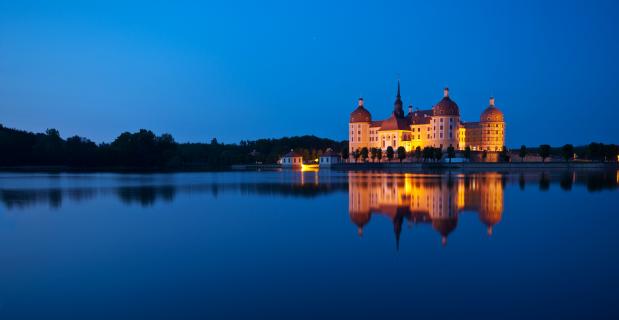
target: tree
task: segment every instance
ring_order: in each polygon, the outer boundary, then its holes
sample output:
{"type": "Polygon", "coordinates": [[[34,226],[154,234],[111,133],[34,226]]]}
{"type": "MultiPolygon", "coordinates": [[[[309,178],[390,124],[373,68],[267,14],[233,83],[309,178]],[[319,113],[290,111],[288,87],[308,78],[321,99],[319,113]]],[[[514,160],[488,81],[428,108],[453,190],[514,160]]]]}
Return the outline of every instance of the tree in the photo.
{"type": "Polygon", "coordinates": [[[470,146],[466,146],[464,152],[464,158],[465,158],[470,161],[471,157],[471,150],[470,146]]]}
{"type": "Polygon", "coordinates": [[[587,151],[589,160],[602,160],[604,159],[603,144],[599,143],[592,143],[588,145],[587,151]]]}
{"type": "Polygon", "coordinates": [[[607,161],[617,161],[619,160],[617,157],[619,152],[619,148],[617,145],[611,144],[609,145],[603,145],[602,149],[603,149],[604,160],[607,161]]]}
{"type": "Polygon", "coordinates": [[[403,146],[399,146],[397,149],[397,156],[401,164],[406,157],[406,151],[404,147],[403,146]]]}
{"type": "Polygon", "coordinates": [[[539,148],[539,154],[541,158],[542,156],[542,161],[545,162],[545,159],[549,157],[550,155],[550,145],[546,144],[542,144],[539,148]]]}
{"type": "Polygon", "coordinates": [[[389,161],[391,161],[394,157],[394,150],[390,145],[387,149],[387,154],[386,154],[389,161]]]}
{"type": "Polygon", "coordinates": [[[369,152],[367,147],[363,147],[361,150],[361,157],[365,163],[367,161],[369,152]]]}
{"type": "Polygon", "coordinates": [[[573,158],[574,153],[574,149],[573,145],[569,144],[567,144],[563,146],[561,150],[562,155],[566,162],[573,158]]]}
{"type": "Polygon", "coordinates": [[[357,163],[359,158],[361,155],[360,151],[359,150],[358,148],[357,151],[356,149],[353,153],[353,156],[355,160],[355,163],[357,163]]]}
{"type": "Polygon", "coordinates": [[[383,155],[382,150],[381,148],[376,148],[376,158],[377,158],[379,163],[381,162],[382,156],[383,155]]]}
{"type": "Polygon", "coordinates": [[[424,162],[429,160],[433,158],[434,154],[434,151],[432,147],[425,147],[423,150],[423,154],[424,162]]]}
{"type": "Polygon", "coordinates": [[[440,147],[438,148],[434,148],[433,153],[434,158],[436,162],[440,161],[442,159],[443,153],[442,149],[440,147]]]}
{"type": "Polygon", "coordinates": [[[371,148],[370,151],[370,157],[373,163],[375,161],[377,153],[376,148],[371,148]]]}
{"type": "Polygon", "coordinates": [[[505,162],[509,162],[510,160],[510,156],[508,148],[505,146],[503,146],[500,153],[500,157],[501,161],[505,162]]]}
{"type": "Polygon", "coordinates": [[[349,159],[349,152],[348,148],[344,148],[342,151],[342,157],[345,161],[349,159]]]}
{"type": "Polygon", "coordinates": [[[415,149],[414,153],[415,157],[417,160],[418,163],[421,159],[422,157],[422,151],[420,147],[421,146],[417,146],[415,149]]]}
{"type": "Polygon", "coordinates": [[[451,145],[447,148],[447,156],[449,160],[449,164],[450,162],[451,164],[452,158],[454,158],[456,154],[455,152],[455,148],[451,145]]]}
{"type": "Polygon", "coordinates": [[[525,145],[521,145],[519,153],[519,157],[521,158],[521,162],[524,162],[524,160],[527,154],[527,147],[525,145]]]}

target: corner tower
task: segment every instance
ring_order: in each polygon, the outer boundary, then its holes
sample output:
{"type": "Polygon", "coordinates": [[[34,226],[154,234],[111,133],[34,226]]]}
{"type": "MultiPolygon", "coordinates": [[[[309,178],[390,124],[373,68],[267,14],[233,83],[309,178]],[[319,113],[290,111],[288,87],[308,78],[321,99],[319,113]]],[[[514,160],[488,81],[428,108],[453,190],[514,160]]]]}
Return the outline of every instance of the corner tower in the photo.
{"type": "Polygon", "coordinates": [[[501,151],[505,143],[505,122],[503,113],[495,106],[494,96],[489,98],[489,105],[483,112],[480,117],[481,131],[481,149],[489,151],[501,151]]]}
{"type": "Polygon", "coordinates": [[[365,109],[364,104],[363,98],[359,98],[357,108],[350,114],[349,129],[349,152],[351,153],[357,150],[360,150],[364,147],[369,147],[369,129],[371,122],[371,115],[369,111],[365,109]]]}

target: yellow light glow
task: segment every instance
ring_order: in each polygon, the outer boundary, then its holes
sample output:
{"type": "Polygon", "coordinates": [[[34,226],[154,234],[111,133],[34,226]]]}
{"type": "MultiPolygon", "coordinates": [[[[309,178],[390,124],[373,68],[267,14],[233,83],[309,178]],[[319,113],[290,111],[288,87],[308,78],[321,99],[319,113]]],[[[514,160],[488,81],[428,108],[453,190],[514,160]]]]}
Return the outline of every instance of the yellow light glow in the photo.
{"type": "Polygon", "coordinates": [[[301,171],[318,171],[319,169],[319,165],[317,164],[302,164],[301,167],[301,171]]]}

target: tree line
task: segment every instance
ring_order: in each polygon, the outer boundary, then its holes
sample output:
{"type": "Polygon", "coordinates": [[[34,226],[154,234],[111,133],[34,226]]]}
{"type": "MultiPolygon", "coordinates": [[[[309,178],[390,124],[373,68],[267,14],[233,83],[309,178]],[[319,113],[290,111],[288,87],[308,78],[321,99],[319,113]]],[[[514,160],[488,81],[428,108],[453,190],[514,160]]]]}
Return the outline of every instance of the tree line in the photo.
{"type": "MultiPolygon", "coordinates": [[[[488,150],[473,151],[468,145],[464,150],[457,152],[453,146],[449,146],[444,152],[442,148],[426,147],[422,148],[418,146],[415,150],[408,152],[401,146],[395,150],[390,146],[384,151],[380,148],[363,148],[355,150],[349,154],[348,150],[344,150],[342,154],[343,158],[356,162],[363,161],[381,162],[384,157],[390,162],[395,158],[401,162],[407,158],[419,162],[437,162],[445,157],[450,162],[459,153],[461,157],[472,161],[474,152],[479,154],[479,158],[484,162],[488,157],[488,150]]],[[[566,162],[577,158],[590,161],[613,162],[618,162],[619,146],[613,144],[593,143],[588,144],[590,145],[575,147],[571,144],[567,144],[560,147],[552,147],[547,144],[543,144],[535,148],[528,148],[523,144],[518,151],[518,155],[523,162],[527,156],[536,155],[542,158],[542,162],[546,162],[546,160],[552,156],[562,157],[566,162]]],[[[512,153],[505,145],[498,153],[498,161],[503,162],[507,162],[511,161],[512,153]]]]}
{"type": "Polygon", "coordinates": [[[244,140],[237,144],[225,144],[213,139],[208,143],[177,143],[171,134],[156,135],[152,131],[143,129],[136,132],[123,132],[111,143],[96,143],[84,137],[76,136],[63,139],[57,129],[49,129],[42,133],[34,133],[0,126],[0,166],[8,167],[15,166],[49,166],[90,167],[164,168],[189,168],[196,167],[214,169],[224,168],[231,165],[256,163],[273,164],[284,154],[292,149],[303,155],[304,160],[314,160],[329,148],[336,152],[348,149],[346,140],[341,142],[312,136],[288,137],[277,139],[244,140]]]}

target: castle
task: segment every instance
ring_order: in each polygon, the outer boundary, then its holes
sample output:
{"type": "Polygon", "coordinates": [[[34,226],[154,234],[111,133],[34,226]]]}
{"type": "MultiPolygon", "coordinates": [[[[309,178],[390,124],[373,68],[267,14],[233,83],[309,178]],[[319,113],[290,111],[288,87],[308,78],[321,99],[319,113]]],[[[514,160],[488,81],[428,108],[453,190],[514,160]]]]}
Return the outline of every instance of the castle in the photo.
{"type": "Polygon", "coordinates": [[[429,110],[413,110],[412,106],[409,106],[408,115],[404,113],[400,92],[400,82],[398,81],[397,93],[393,111],[390,117],[384,120],[372,120],[371,114],[364,106],[363,98],[359,98],[357,108],[350,114],[349,129],[349,153],[366,148],[378,148],[384,151],[390,146],[395,150],[401,146],[408,152],[414,151],[418,147],[422,148],[431,147],[445,149],[452,145],[456,150],[463,150],[467,147],[474,151],[501,151],[505,143],[505,123],[503,114],[494,104],[494,98],[490,98],[489,106],[482,112],[479,122],[463,122],[460,117],[459,107],[450,97],[448,88],[444,88],[444,97],[429,110]]]}

